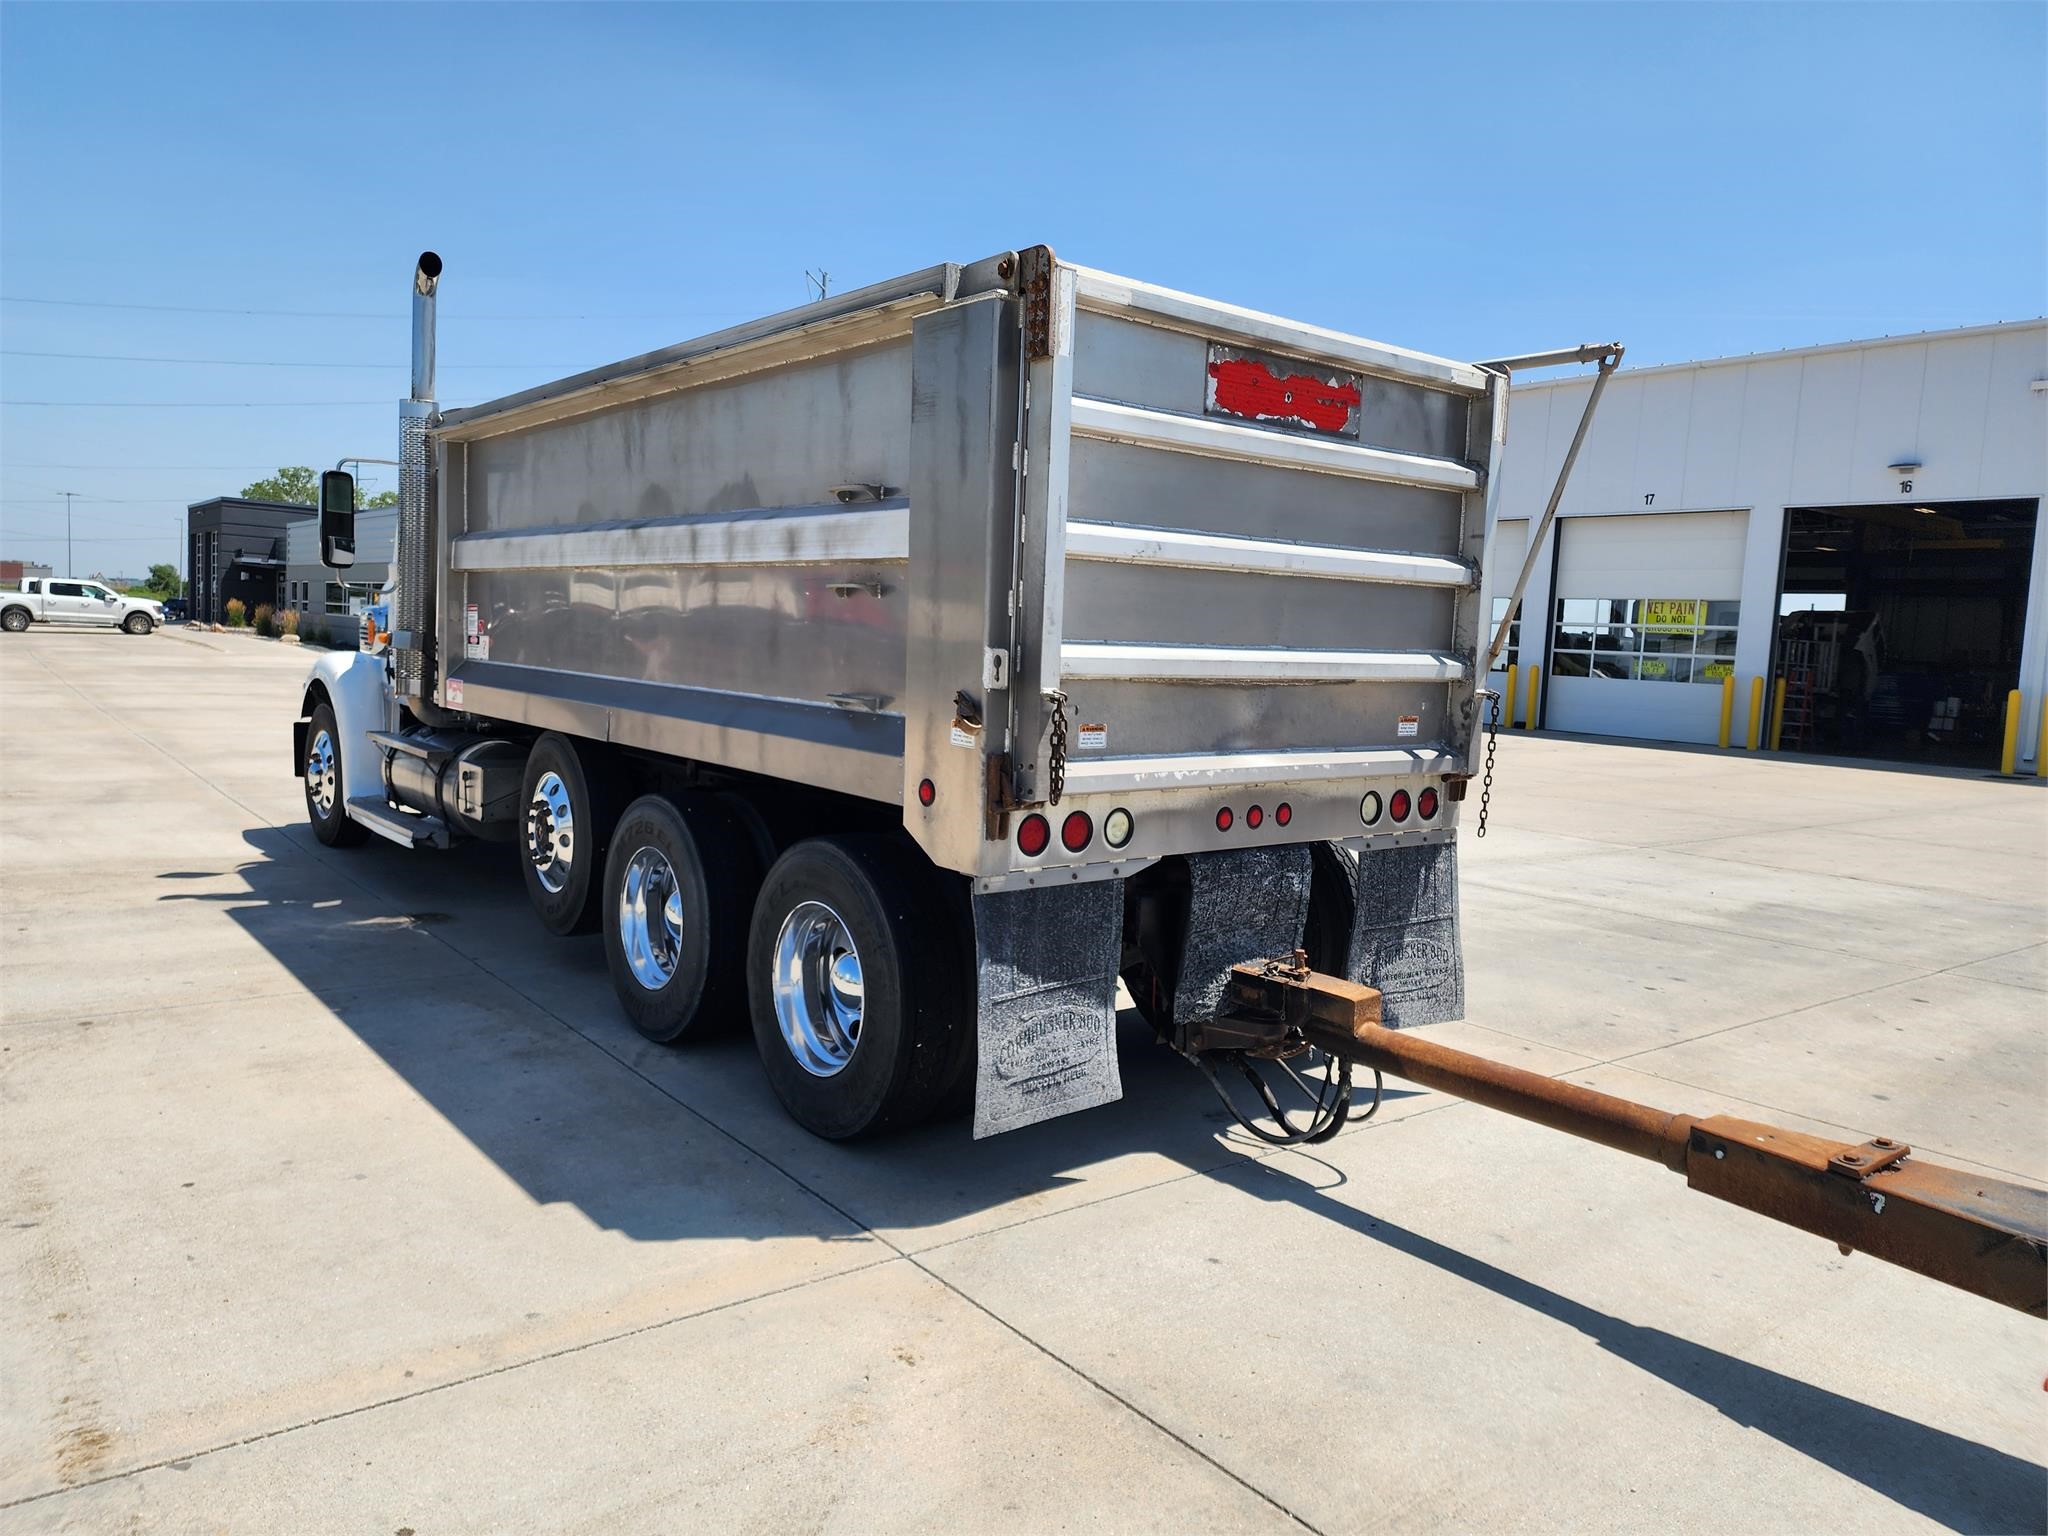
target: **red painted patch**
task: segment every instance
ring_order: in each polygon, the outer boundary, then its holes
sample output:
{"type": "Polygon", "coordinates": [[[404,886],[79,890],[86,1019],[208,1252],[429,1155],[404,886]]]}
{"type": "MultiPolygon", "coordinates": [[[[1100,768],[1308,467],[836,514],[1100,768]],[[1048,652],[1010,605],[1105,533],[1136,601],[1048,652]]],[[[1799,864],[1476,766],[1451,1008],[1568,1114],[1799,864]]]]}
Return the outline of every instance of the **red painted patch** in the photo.
{"type": "Polygon", "coordinates": [[[1281,378],[1260,360],[1239,358],[1210,362],[1209,371],[1215,381],[1215,405],[1224,412],[1253,419],[1299,423],[1324,432],[1340,432],[1347,424],[1351,411],[1361,404],[1360,387],[1347,381],[1333,382],[1298,373],[1281,378]]]}

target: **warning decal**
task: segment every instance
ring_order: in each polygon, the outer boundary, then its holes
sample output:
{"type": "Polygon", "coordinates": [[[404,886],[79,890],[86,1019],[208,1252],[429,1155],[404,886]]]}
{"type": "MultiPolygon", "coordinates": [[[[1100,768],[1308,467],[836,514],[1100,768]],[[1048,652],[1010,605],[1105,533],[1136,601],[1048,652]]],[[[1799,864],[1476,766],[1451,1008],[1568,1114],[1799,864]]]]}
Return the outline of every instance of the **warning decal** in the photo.
{"type": "Polygon", "coordinates": [[[1419,736],[1420,717],[1415,715],[1405,715],[1398,718],[1397,725],[1397,736],[1403,738],[1411,738],[1419,736]]]}

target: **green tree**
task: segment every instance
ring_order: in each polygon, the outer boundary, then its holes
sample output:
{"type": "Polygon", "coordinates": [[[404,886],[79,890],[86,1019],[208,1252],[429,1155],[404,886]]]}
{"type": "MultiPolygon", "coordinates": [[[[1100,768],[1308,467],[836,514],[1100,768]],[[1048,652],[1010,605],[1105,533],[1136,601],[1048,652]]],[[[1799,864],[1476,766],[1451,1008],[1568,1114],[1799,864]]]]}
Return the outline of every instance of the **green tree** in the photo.
{"type": "MultiPolygon", "coordinates": [[[[283,466],[275,475],[249,483],[240,494],[249,499],[318,506],[319,475],[309,466],[283,466]]],[[[399,505],[400,496],[396,490],[387,490],[365,497],[359,482],[356,491],[357,509],[374,509],[399,505]]]]}
{"type": "Polygon", "coordinates": [[[144,588],[152,594],[161,598],[179,597],[183,590],[183,583],[174,565],[166,563],[151,564],[144,588]]]}
{"type": "Polygon", "coordinates": [[[245,498],[310,506],[317,505],[319,478],[309,466],[282,466],[275,475],[255,481],[244,487],[242,494],[245,498]]]}

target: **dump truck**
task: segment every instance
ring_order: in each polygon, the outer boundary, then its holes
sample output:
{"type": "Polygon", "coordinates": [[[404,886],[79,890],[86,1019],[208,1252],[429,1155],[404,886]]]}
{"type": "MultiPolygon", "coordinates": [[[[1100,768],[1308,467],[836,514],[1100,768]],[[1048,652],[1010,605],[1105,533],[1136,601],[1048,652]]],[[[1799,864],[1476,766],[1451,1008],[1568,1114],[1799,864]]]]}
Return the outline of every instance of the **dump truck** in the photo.
{"type": "MultiPolygon", "coordinates": [[[[750,1026],[767,1079],[786,1110],[809,1131],[847,1139],[971,1107],[977,1138],[1116,1100],[1115,1018],[1121,995],[1209,1077],[1253,1134],[1282,1143],[1320,1140],[1372,1109],[1383,1070],[1659,1158],[1696,1185],[1878,1252],[1903,1222],[1870,1217],[1853,1160],[1867,1154],[1879,1212],[1934,1207],[1942,1239],[2007,1242],[1995,1277],[1958,1265],[2002,1299],[2039,1310],[2044,1256],[2038,1193],[1905,1189],[1927,1168],[1891,1144],[1827,1156],[1518,1073],[1403,1032],[1463,1014],[1457,840],[1485,735],[1481,686],[1508,619],[1490,633],[1487,546],[1515,367],[1596,363],[1597,377],[1565,474],[1621,349],[1613,344],[1484,364],[1460,362],[1080,267],[1040,245],[947,263],[466,409],[434,399],[440,257],[424,254],[414,270],[410,397],[400,403],[400,511],[393,575],[356,651],[319,659],[305,685],[292,763],[322,843],[444,848],[460,840],[507,844],[542,929],[600,934],[619,1006],[649,1040],[681,1044],[726,1027],[750,1026]],[[1750,1165],[1803,1189],[1815,1176],[1822,1204],[1802,1216],[1750,1165]],[[1373,1073],[1371,1103],[1354,1110],[1352,1069],[1373,1073]]],[[[341,468],[322,478],[321,559],[338,571],[353,562],[354,482],[341,468]]]]}

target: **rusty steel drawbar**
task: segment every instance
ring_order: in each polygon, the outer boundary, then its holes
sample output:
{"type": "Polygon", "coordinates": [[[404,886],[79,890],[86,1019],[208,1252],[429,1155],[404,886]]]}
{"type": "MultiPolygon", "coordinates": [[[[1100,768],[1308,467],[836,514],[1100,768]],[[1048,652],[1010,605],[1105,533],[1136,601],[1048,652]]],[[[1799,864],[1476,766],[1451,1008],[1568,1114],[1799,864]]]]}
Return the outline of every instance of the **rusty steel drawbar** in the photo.
{"type": "Polygon", "coordinates": [[[1692,1188],[1837,1242],[1842,1252],[1859,1251],[2038,1317],[2048,1318],[2048,1191],[1926,1162],[1888,1137],[1851,1144],[1723,1115],[1703,1118],[1656,1108],[1530,1072],[1382,1026],[1380,991],[1313,971],[1300,950],[1291,959],[1233,967],[1224,1005],[1232,1029],[1264,1038],[1271,1052],[1310,1047],[1336,1059],[1399,1077],[1652,1161],[1684,1175],[1692,1188]]]}

